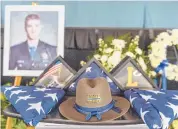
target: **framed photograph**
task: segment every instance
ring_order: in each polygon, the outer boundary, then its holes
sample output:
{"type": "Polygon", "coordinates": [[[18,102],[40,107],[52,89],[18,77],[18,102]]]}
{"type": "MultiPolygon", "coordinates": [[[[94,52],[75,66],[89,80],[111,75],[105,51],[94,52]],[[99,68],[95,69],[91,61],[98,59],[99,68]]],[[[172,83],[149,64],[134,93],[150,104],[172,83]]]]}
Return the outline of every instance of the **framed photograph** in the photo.
{"type": "Polygon", "coordinates": [[[122,88],[126,90],[127,89],[133,88],[148,89],[153,89],[158,87],[153,83],[153,82],[144,72],[137,64],[134,60],[127,56],[110,72],[116,81],[120,84],[121,84],[122,88]]]}
{"type": "Polygon", "coordinates": [[[12,6],[5,6],[5,24],[4,47],[3,76],[39,76],[48,65],[59,55],[64,57],[64,21],[65,7],[62,5],[38,5],[34,6],[30,5],[16,5],[12,6]]]}
{"type": "Polygon", "coordinates": [[[64,60],[61,56],[58,56],[44,71],[36,80],[33,85],[33,86],[48,87],[53,87],[63,89],[69,82],[73,77],[75,75],[76,71],[71,68],[64,60]]]}

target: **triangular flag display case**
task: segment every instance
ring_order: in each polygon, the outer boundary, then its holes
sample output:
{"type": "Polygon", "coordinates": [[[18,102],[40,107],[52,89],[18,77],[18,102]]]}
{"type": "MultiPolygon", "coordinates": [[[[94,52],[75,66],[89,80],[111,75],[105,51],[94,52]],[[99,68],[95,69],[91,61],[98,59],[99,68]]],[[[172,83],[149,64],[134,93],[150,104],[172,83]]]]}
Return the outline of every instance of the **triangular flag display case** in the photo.
{"type": "Polygon", "coordinates": [[[71,80],[74,75],[75,75],[76,71],[71,68],[64,60],[61,56],[58,56],[44,71],[36,80],[33,84],[33,85],[43,87],[54,87],[61,88],[61,89],[65,87],[70,80],[71,80]]]}
{"type": "Polygon", "coordinates": [[[67,85],[65,88],[66,88],[68,96],[69,95],[75,95],[77,85],[78,81],[82,78],[91,78],[102,77],[106,78],[106,79],[109,84],[111,89],[111,93],[114,95],[120,94],[121,88],[119,83],[117,83],[117,81],[113,78],[111,74],[107,72],[103,66],[102,67],[101,63],[94,58],[93,58],[85,64],[76,74],[67,85]]]}
{"type": "Polygon", "coordinates": [[[153,83],[153,82],[145,73],[141,68],[142,67],[138,66],[136,62],[131,58],[127,56],[110,72],[111,74],[118,83],[121,84],[122,89],[128,89],[132,88],[149,89],[153,89],[158,87],[153,83]]]}

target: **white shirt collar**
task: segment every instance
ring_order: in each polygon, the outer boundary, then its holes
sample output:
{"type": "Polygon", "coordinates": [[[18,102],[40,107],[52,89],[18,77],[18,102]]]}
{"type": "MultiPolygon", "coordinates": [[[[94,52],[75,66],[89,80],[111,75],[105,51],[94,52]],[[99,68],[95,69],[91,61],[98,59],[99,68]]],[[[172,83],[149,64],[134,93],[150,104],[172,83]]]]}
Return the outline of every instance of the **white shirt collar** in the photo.
{"type": "Polygon", "coordinates": [[[34,42],[27,41],[29,47],[33,47],[37,48],[38,44],[38,43],[40,41],[34,42]]]}

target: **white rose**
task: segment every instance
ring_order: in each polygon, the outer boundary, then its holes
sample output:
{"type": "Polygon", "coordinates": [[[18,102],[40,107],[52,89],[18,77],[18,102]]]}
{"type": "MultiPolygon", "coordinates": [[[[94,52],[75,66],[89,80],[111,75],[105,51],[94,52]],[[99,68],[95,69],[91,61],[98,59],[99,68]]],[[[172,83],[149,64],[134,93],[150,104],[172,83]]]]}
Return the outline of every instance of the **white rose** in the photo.
{"type": "Polygon", "coordinates": [[[135,38],[136,39],[138,40],[139,39],[139,35],[136,35],[135,38]]]}
{"type": "MultiPolygon", "coordinates": [[[[151,53],[153,54],[151,54],[148,56],[151,61],[152,62],[157,61],[157,62],[161,62],[162,60],[162,58],[157,56],[154,55],[156,54],[151,53]]],[[[161,63],[159,63],[159,64],[160,64],[161,63]]]]}
{"type": "Polygon", "coordinates": [[[114,56],[110,56],[108,59],[108,64],[110,64],[115,67],[119,62],[119,59],[115,58],[114,56]]]}
{"type": "Polygon", "coordinates": [[[161,63],[158,62],[151,62],[151,65],[155,68],[161,63]]]}
{"type": "Polygon", "coordinates": [[[173,29],[171,32],[172,36],[177,36],[178,38],[178,29],[173,29]]]}
{"type": "Polygon", "coordinates": [[[174,79],[178,74],[174,72],[174,69],[171,64],[169,66],[165,68],[166,77],[170,80],[174,80],[174,79]]]}
{"type": "Polygon", "coordinates": [[[105,43],[104,46],[106,48],[109,46],[105,43]]]}
{"type": "Polygon", "coordinates": [[[99,48],[99,51],[102,51],[102,48],[99,48]]]}
{"type": "Polygon", "coordinates": [[[141,49],[137,47],[135,50],[136,53],[140,55],[142,54],[142,50],[141,49]]]}
{"type": "Polygon", "coordinates": [[[142,57],[140,57],[139,56],[138,61],[140,64],[144,64],[144,61],[142,57]]]}
{"type": "Polygon", "coordinates": [[[147,66],[145,64],[141,64],[141,69],[142,67],[143,71],[146,71],[147,70],[147,66]]]}
{"type": "Polygon", "coordinates": [[[103,57],[102,55],[100,59],[102,63],[106,62],[108,58],[108,56],[107,55],[103,55],[103,57]]]}
{"type": "Polygon", "coordinates": [[[174,66],[173,68],[171,64],[169,64],[166,68],[165,66],[165,70],[167,74],[172,73],[174,70],[174,66]]]}
{"type": "Polygon", "coordinates": [[[172,37],[173,44],[172,42],[173,45],[177,45],[178,43],[178,37],[172,37]]]}
{"type": "Polygon", "coordinates": [[[178,73],[175,78],[175,81],[178,81],[178,73]]]}
{"type": "Polygon", "coordinates": [[[151,65],[155,68],[160,64],[162,60],[161,59],[151,55],[149,55],[149,57],[151,61],[151,65]]]}
{"type": "Polygon", "coordinates": [[[151,76],[155,77],[156,76],[156,72],[154,71],[150,71],[151,76]]]}
{"type": "Polygon", "coordinates": [[[83,61],[82,61],[80,62],[81,66],[83,66],[87,63],[83,61]]]}
{"type": "Polygon", "coordinates": [[[173,41],[172,37],[170,36],[168,37],[167,37],[163,40],[164,44],[169,45],[167,46],[172,46],[174,44],[170,41],[173,41]]]}
{"type": "Polygon", "coordinates": [[[175,70],[177,67],[177,65],[172,64],[168,64],[172,66],[171,67],[175,70]]]}
{"type": "Polygon", "coordinates": [[[156,57],[152,54],[149,54],[148,56],[151,61],[154,57],[155,58],[156,57]]]}
{"type": "Polygon", "coordinates": [[[165,40],[165,39],[170,37],[170,36],[167,32],[163,32],[161,33],[157,36],[156,40],[159,41],[165,40]]]}
{"type": "Polygon", "coordinates": [[[144,72],[145,70],[146,72],[147,67],[142,57],[139,57],[138,61],[144,72]]]}
{"type": "Polygon", "coordinates": [[[138,41],[134,41],[133,43],[137,45],[139,44],[138,41]]]}
{"type": "Polygon", "coordinates": [[[114,50],[111,48],[107,48],[103,51],[106,53],[110,53],[114,50]]]}
{"type": "Polygon", "coordinates": [[[100,47],[104,45],[104,40],[100,38],[98,41],[98,43],[100,47]]]}
{"type": "Polygon", "coordinates": [[[99,38],[98,42],[101,43],[103,42],[103,39],[99,38]]]}
{"type": "Polygon", "coordinates": [[[170,73],[169,75],[167,75],[168,80],[174,80],[174,75],[173,77],[170,73]]]}
{"type": "Polygon", "coordinates": [[[114,47],[120,49],[120,50],[125,47],[126,42],[123,40],[118,39],[114,39],[113,41],[112,39],[112,45],[113,43],[114,47]]]}
{"type": "Polygon", "coordinates": [[[99,54],[95,54],[94,57],[98,60],[101,56],[99,54]]]}
{"type": "Polygon", "coordinates": [[[166,71],[166,77],[170,80],[174,80],[177,75],[177,74],[172,71],[166,71]]]}
{"type": "Polygon", "coordinates": [[[152,55],[157,56],[155,57],[160,57],[160,58],[165,59],[166,57],[166,47],[164,45],[155,43],[153,44],[151,44],[152,50],[152,55]],[[164,57],[165,58],[163,58],[163,57],[164,57]]]}
{"type": "Polygon", "coordinates": [[[157,47],[157,45],[160,45],[156,42],[152,42],[150,45],[152,49],[156,47],[155,46],[157,47]]]}
{"type": "Polygon", "coordinates": [[[135,58],[135,55],[131,52],[126,52],[126,55],[132,58],[135,58]]]}
{"type": "Polygon", "coordinates": [[[174,71],[178,73],[178,66],[173,70],[176,70],[174,71]]]}
{"type": "Polygon", "coordinates": [[[164,42],[161,41],[161,43],[157,43],[155,42],[151,44],[151,47],[153,51],[154,49],[159,50],[159,49],[166,49],[167,45],[164,44],[164,42]],[[164,45],[163,44],[164,44],[164,45]]]}
{"type": "Polygon", "coordinates": [[[139,44],[139,36],[137,34],[133,40],[133,43],[137,45],[139,44]]]}
{"type": "Polygon", "coordinates": [[[159,58],[163,60],[164,59],[166,59],[166,51],[162,50],[158,51],[153,51],[153,53],[152,53],[154,56],[159,58]]]}
{"type": "Polygon", "coordinates": [[[114,67],[120,62],[121,58],[121,52],[119,51],[115,51],[114,53],[113,51],[112,57],[111,55],[108,59],[108,63],[114,66],[114,67]]]}

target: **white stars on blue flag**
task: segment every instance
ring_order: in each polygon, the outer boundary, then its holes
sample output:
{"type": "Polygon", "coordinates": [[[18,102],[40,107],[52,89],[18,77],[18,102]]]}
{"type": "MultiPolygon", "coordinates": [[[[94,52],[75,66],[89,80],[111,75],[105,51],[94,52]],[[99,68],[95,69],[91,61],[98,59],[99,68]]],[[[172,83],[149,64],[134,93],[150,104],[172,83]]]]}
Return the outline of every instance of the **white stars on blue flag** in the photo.
{"type": "Polygon", "coordinates": [[[13,86],[10,87],[7,87],[4,92],[5,93],[9,90],[16,89],[19,87],[13,86]]]}
{"type": "Polygon", "coordinates": [[[92,67],[88,67],[87,69],[86,67],[86,72],[91,72],[92,67]]]}
{"type": "Polygon", "coordinates": [[[145,111],[143,112],[141,107],[140,112],[140,114],[142,119],[144,122],[145,124],[145,118],[144,118],[146,113],[150,112],[149,111],[145,111]]]}
{"type": "Polygon", "coordinates": [[[53,101],[58,101],[57,94],[56,93],[50,94],[51,93],[46,93],[46,96],[43,97],[51,97],[53,101]]]}
{"type": "Polygon", "coordinates": [[[102,68],[97,65],[97,63],[93,62],[77,77],[69,87],[68,90],[70,92],[75,92],[76,90],[77,85],[78,81],[82,78],[91,78],[102,77],[106,78],[106,79],[110,86],[112,94],[118,94],[120,93],[120,89],[110,77],[104,72],[102,68]]]}
{"type": "Polygon", "coordinates": [[[150,129],[168,129],[169,125],[173,122],[174,119],[178,118],[178,91],[168,90],[167,91],[161,90],[143,90],[135,89],[131,89],[124,92],[125,97],[128,99],[135,110],[150,129]]]}
{"type": "Polygon", "coordinates": [[[37,97],[30,97],[30,95],[27,96],[18,96],[18,98],[16,102],[16,103],[21,100],[33,99],[37,97]]]}
{"type": "Polygon", "coordinates": [[[56,88],[42,88],[31,86],[18,86],[17,88],[15,87],[3,86],[2,85],[1,90],[5,95],[6,97],[10,102],[16,110],[19,113],[26,124],[30,124],[32,126],[36,126],[54,107],[61,101],[63,97],[65,92],[63,90],[56,88]]]}
{"type": "Polygon", "coordinates": [[[167,106],[170,107],[173,111],[175,118],[177,116],[178,118],[178,105],[175,105],[169,102],[166,102],[169,104],[165,106],[167,106]]]}
{"type": "Polygon", "coordinates": [[[14,90],[16,91],[12,91],[10,95],[10,99],[14,94],[17,95],[20,93],[23,93],[27,91],[18,90],[14,90]]]}
{"type": "Polygon", "coordinates": [[[171,98],[177,100],[178,100],[178,95],[174,95],[175,96],[171,98]]]}
{"type": "Polygon", "coordinates": [[[25,111],[31,110],[32,110],[32,109],[37,111],[40,116],[41,112],[40,114],[41,111],[45,114],[44,110],[41,104],[43,103],[41,102],[37,102],[39,103],[28,103],[30,104],[27,104],[31,106],[25,111]]]}

